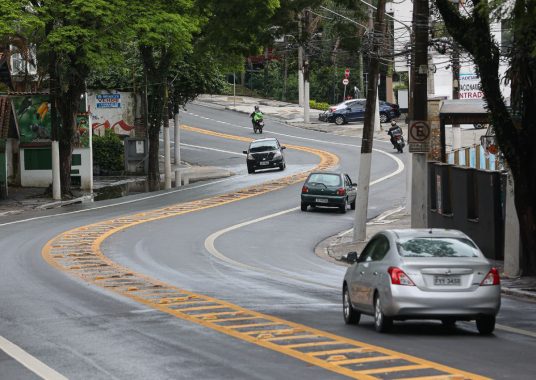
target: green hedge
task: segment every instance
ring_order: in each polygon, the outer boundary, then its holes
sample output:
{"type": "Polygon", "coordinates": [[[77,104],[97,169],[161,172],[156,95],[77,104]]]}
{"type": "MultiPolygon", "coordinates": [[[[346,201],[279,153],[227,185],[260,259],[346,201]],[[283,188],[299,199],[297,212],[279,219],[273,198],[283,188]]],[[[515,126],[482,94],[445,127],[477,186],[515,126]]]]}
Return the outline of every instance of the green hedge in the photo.
{"type": "Polygon", "coordinates": [[[101,172],[115,172],[124,170],[124,146],[120,138],[111,130],[106,130],[104,136],[93,135],[93,159],[94,165],[98,166],[101,172]]]}
{"type": "Polygon", "coordinates": [[[330,105],[328,103],[322,102],[317,102],[314,100],[310,100],[309,104],[310,106],[310,108],[324,111],[328,110],[330,105]]]}

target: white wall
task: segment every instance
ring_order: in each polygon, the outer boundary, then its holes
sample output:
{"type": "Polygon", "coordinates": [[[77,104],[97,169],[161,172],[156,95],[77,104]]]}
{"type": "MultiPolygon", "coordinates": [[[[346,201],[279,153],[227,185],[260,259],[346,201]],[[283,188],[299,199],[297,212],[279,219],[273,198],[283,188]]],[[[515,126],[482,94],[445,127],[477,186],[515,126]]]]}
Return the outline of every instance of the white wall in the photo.
{"type": "MultiPolygon", "coordinates": [[[[21,178],[21,187],[48,187],[52,182],[52,170],[25,170],[25,148],[20,148],[21,178]]],[[[92,187],[92,173],[91,150],[87,148],[75,148],[72,154],[81,154],[82,166],[72,166],[72,169],[79,170],[79,174],[73,174],[73,176],[81,175],[81,189],[85,191],[91,191],[92,187]]]]}
{"type": "Polygon", "coordinates": [[[88,101],[89,111],[91,115],[92,123],[93,133],[99,135],[103,135],[106,129],[110,129],[119,135],[134,136],[134,126],[136,110],[136,100],[134,94],[130,92],[126,92],[98,90],[88,92],[88,101]]]}

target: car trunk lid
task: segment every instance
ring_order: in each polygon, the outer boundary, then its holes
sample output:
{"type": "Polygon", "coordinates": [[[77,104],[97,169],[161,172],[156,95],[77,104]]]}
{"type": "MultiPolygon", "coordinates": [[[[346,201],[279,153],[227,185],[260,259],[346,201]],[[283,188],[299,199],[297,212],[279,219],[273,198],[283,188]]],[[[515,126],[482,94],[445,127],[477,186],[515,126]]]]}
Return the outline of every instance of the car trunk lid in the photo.
{"type": "Polygon", "coordinates": [[[418,288],[424,291],[466,291],[479,285],[490,270],[491,266],[480,258],[454,258],[404,258],[403,270],[412,280],[418,288]]]}

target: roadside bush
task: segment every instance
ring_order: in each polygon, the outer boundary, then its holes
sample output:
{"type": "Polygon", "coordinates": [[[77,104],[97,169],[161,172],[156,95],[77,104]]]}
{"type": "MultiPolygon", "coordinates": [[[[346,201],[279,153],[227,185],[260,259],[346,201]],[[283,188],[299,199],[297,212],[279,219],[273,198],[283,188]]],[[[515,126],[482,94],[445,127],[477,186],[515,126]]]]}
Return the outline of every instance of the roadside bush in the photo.
{"type": "Polygon", "coordinates": [[[93,161],[95,166],[97,166],[101,174],[111,174],[110,172],[119,172],[124,170],[124,145],[120,138],[111,130],[106,130],[104,136],[93,135],[93,161]]]}
{"type": "Polygon", "coordinates": [[[320,110],[325,111],[329,109],[329,104],[324,102],[317,102],[314,100],[310,100],[310,108],[320,110]]]}

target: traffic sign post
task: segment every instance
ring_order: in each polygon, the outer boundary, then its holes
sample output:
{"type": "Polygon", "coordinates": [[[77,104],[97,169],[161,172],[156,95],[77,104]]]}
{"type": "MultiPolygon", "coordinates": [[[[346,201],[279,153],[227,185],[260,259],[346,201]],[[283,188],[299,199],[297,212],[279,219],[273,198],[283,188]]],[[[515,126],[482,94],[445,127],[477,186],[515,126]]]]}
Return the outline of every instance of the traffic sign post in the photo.
{"type": "Polygon", "coordinates": [[[342,82],[344,86],[343,101],[345,101],[346,95],[346,88],[349,82],[350,81],[346,78],[345,77],[342,81],[342,82]]]}
{"type": "Polygon", "coordinates": [[[430,148],[430,139],[431,131],[430,126],[427,121],[416,120],[411,122],[408,129],[408,137],[409,149],[410,153],[428,153],[430,148]]]}

